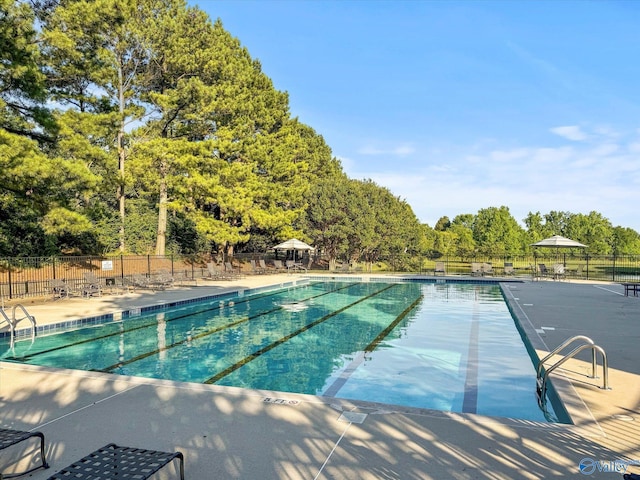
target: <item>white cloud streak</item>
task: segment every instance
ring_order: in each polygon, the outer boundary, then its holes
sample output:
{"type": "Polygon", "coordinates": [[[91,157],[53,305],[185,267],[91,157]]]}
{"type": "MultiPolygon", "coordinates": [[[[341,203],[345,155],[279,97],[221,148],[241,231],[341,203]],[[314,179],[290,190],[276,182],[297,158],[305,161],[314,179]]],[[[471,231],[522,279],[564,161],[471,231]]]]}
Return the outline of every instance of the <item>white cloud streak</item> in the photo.
{"type": "Polygon", "coordinates": [[[345,171],[353,178],[369,178],[386,187],[409,203],[420,220],[433,226],[440,217],[446,215],[452,218],[457,214],[476,213],[481,208],[507,206],[516,220],[521,222],[529,212],[547,213],[553,210],[587,214],[594,210],[600,212],[614,224],[633,228],[640,232],[640,219],[635,210],[640,201],[640,164],[637,155],[640,150],[640,139],[636,132],[629,138],[620,138],[618,143],[612,143],[610,139],[587,133],[576,127],[562,127],[565,136],[571,143],[554,147],[540,146],[509,148],[496,148],[492,146],[461,148],[457,151],[440,152],[438,158],[418,158],[419,152],[406,159],[406,163],[374,167],[370,163],[351,161],[345,171]],[[593,141],[577,143],[575,139],[591,137],[593,141]]]}

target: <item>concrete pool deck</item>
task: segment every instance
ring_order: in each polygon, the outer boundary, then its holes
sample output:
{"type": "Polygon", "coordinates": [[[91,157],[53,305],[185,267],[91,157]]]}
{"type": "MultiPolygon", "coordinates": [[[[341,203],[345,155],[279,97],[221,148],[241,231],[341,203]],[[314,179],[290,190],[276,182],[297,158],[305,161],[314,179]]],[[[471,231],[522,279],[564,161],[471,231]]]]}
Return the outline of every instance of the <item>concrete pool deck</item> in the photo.
{"type": "MultiPolygon", "coordinates": [[[[591,365],[587,351],[566,363],[550,376],[578,425],[570,426],[396,407],[312,396],[135,378],[71,370],[62,370],[0,362],[0,427],[44,432],[47,441],[46,452],[51,468],[22,477],[40,480],[107,443],[185,453],[185,477],[190,480],[233,479],[467,479],[620,478],[622,474],[599,469],[626,467],[625,460],[640,460],[640,297],[624,297],[622,285],[542,281],[504,284],[505,296],[541,356],[574,335],[588,335],[608,353],[610,390],[602,390],[601,360],[598,356],[598,379],[589,378],[591,365]],[[579,463],[590,458],[593,474],[580,473],[579,463]]],[[[140,292],[86,299],[68,299],[40,304],[24,304],[41,325],[240,289],[289,282],[298,275],[249,276],[232,282],[208,282],[202,286],[175,288],[158,292],[140,292]]],[[[29,466],[17,458],[36,452],[37,441],[3,450],[0,456],[0,472],[9,473],[29,466]]],[[[174,465],[159,472],[153,478],[177,478],[174,465]]],[[[628,466],[627,472],[640,473],[640,466],[628,466]]]]}

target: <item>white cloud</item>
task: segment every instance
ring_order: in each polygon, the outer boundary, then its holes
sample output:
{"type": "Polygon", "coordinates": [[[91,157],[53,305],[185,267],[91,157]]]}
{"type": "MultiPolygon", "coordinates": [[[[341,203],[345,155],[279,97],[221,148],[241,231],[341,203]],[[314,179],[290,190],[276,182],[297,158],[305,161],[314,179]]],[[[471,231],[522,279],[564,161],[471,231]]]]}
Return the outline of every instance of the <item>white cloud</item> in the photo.
{"type": "MultiPolygon", "coordinates": [[[[612,143],[610,138],[595,136],[587,143],[572,143],[555,147],[539,146],[520,146],[512,148],[496,148],[496,144],[443,149],[426,157],[411,154],[398,163],[375,164],[363,158],[358,164],[353,163],[347,173],[353,178],[369,178],[386,187],[409,203],[420,220],[433,226],[440,217],[446,215],[451,218],[462,213],[476,213],[481,208],[507,206],[516,220],[521,222],[529,212],[566,211],[585,214],[593,210],[600,212],[614,224],[633,228],[640,232],[640,219],[630,206],[640,204],[640,163],[635,159],[640,146],[634,131],[628,138],[619,138],[617,143],[612,143]]],[[[570,130],[575,134],[581,130],[570,130]]]]}
{"type": "Polygon", "coordinates": [[[415,153],[415,148],[409,145],[400,145],[395,147],[389,148],[380,148],[373,146],[368,145],[361,147],[357,152],[362,155],[381,155],[404,156],[409,155],[415,153]]]}
{"type": "Polygon", "coordinates": [[[585,140],[588,138],[587,134],[583,132],[579,126],[560,126],[549,129],[551,132],[566,139],[574,141],[580,141],[585,140]]]}

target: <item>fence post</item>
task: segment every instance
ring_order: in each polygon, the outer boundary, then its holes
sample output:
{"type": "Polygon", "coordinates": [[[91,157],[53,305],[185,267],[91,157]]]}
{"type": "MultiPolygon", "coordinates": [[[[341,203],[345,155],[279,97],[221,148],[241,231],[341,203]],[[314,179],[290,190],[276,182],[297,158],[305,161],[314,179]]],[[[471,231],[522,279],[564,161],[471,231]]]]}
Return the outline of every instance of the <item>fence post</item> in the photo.
{"type": "Polygon", "coordinates": [[[588,281],[589,277],[589,256],[587,253],[586,258],[586,278],[588,281]]]}
{"type": "Polygon", "coordinates": [[[612,282],[615,282],[616,263],[616,256],[614,253],[613,257],[612,274],[612,282]]]}
{"type": "MultiPolygon", "coordinates": [[[[123,254],[120,255],[121,273],[121,277],[122,281],[124,282],[124,261],[123,254]]],[[[123,282],[123,285],[125,284],[123,282]]]]}
{"type": "Polygon", "coordinates": [[[10,259],[7,260],[8,272],[9,294],[9,299],[12,299],[12,280],[11,271],[12,273],[11,263],[10,259]]]}
{"type": "Polygon", "coordinates": [[[173,277],[174,273],[174,258],[172,253],[170,257],[171,261],[171,274],[173,277]]]}

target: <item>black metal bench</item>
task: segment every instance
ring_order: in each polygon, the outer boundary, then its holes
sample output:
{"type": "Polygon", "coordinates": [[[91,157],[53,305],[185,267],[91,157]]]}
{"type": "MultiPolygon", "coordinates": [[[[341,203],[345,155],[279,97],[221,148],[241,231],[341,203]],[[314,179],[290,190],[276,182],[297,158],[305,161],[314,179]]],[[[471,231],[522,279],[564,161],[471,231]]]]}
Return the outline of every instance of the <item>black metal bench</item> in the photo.
{"type": "Polygon", "coordinates": [[[625,291],[625,296],[629,296],[629,293],[632,292],[633,296],[637,296],[640,291],[640,283],[621,283],[624,287],[625,291]]]}
{"type": "Polygon", "coordinates": [[[42,465],[35,467],[24,472],[12,474],[0,474],[0,478],[6,479],[24,475],[40,468],[50,468],[46,461],[45,454],[45,442],[44,435],[40,432],[30,432],[7,429],[0,428],[0,450],[4,449],[21,442],[33,437],[37,437],[40,438],[40,452],[42,463],[42,465]]]}
{"type": "Polygon", "coordinates": [[[175,459],[179,459],[180,480],[184,480],[184,455],[180,452],[171,453],[121,446],[111,443],[93,452],[69,466],[61,470],[47,480],[111,480],[116,479],[129,480],[142,480],[147,479],[163,467],[175,459]]]}

